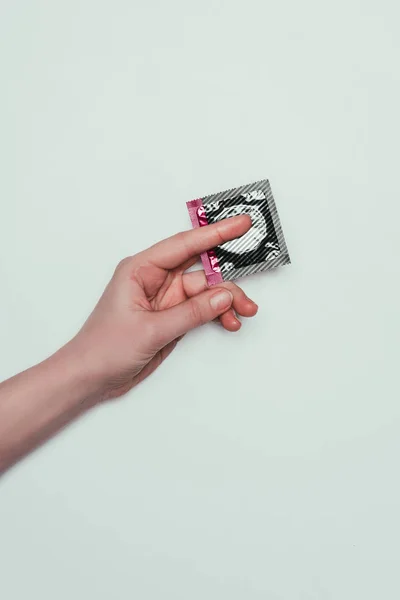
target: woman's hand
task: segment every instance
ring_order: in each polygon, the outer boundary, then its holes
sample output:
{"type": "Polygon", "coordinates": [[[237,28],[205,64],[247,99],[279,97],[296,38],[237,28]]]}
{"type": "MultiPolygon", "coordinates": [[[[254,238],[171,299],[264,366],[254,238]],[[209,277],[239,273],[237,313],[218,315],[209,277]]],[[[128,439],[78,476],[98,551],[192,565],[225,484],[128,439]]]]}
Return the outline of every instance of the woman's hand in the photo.
{"type": "Polygon", "coordinates": [[[240,216],[205,227],[176,235],[135,256],[122,260],[102,297],[80,332],[65,346],[41,363],[7,380],[0,384],[0,474],[17,460],[54,434],[62,427],[102,399],[120,396],[155,370],[174,348],[177,342],[188,330],[219,317],[224,329],[235,331],[241,327],[235,313],[245,316],[253,316],[258,308],[235,284],[227,283],[209,289],[203,271],[185,273],[201,252],[244,234],[251,226],[250,217],[240,216]]]}
{"type": "Polygon", "coordinates": [[[123,394],[154,371],[172,351],[181,337],[191,329],[218,318],[225,329],[232,332],[237,331],[241,325],[236,315],[251,317],[257,313],[257,305],[234,283],[225,283],[209,288],[203,271],[184,272],[197,261],[199,254],[217,245],[240,236],[247,232],[252,225],[249,216],[238,216],[215,224],[178,234],[157,244],[145,251],[121,261],[99,302],[80,332],[69,344],[69,349],[82,360],[82,365],[92,378],[100,382],[101,398],[113,398],[123,394]]]}

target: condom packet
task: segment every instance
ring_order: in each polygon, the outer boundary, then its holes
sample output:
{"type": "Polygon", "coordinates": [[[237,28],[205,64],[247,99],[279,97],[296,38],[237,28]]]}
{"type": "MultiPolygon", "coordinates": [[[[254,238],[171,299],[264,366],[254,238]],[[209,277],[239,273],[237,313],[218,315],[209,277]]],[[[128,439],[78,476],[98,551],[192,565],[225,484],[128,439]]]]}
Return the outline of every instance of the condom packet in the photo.
{"type": "Polygon", "coordinates": [[[266,270],[291,263],[290,259],[272,192],[269,180],[263,180],[187,202],[187,206],[193,228],[201,227],[236,215],[247,214],[251,217],[252,225],[249,231],[239,238],[224,243],[202,254],[201,258],[209,286],[266,270]]]}

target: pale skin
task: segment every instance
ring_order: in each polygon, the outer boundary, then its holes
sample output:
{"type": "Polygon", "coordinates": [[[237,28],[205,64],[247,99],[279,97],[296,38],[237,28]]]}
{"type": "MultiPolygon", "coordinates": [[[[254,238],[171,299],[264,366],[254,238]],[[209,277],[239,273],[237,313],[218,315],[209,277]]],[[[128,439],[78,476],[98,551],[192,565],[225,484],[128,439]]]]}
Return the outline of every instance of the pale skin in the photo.
{"type": "Polygon", "coordinates": [[[159,243],[145,251],[121,261],[97,305],[82,328],[74,338],[48,359],[0,384],[0,474],[76,417],[99,402],[121,396],[147,377],[168,357],[179,341],[188,331],[218,318],[225,331],[236,332],[242,326],[237,316],[252,317],[257,313],[257,305],[245,295],[241,288],[230,282],[209,288],[203,271],[186,272],[196,261],[200,253],[219,244],[243,235],[251,226],[250,217],[242,215],[208,226],[178,234],[159,243]]]}

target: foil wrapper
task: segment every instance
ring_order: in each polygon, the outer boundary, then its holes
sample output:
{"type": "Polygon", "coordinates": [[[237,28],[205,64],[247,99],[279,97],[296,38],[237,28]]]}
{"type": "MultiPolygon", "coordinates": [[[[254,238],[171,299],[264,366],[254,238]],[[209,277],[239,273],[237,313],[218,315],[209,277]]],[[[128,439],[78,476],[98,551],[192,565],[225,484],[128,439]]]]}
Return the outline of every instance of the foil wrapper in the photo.
{"type": "Polygon", "coordinates": [[[209,286],[223,282],[270,269],[290,263],[290,258],[269,181],[263,180],[257,182],[187,202],[187,206],[193,227],[200,227],[241,214],[248,214],[252,221],[252,226],[248,232],[239,238],[220,245],[202,254],[201,258],[209,286]]]}

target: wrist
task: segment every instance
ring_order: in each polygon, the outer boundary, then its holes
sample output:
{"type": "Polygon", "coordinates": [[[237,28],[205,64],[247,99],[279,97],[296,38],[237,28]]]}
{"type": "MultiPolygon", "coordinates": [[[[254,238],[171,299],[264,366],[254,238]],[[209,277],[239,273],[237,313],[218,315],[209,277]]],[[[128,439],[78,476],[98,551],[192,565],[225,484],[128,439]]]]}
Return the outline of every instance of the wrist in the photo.
{"type": "Polygon", "coordinates": [[[48,359],[50,368],[59,379],[71,392],[71,399],[75,404],[83,406],[81,408],[93,406],[101,399],[104,385],[101,378],[93,369],[90,359],[90,353],[86,351],[77,338],[74,338],[48,359]]]}

